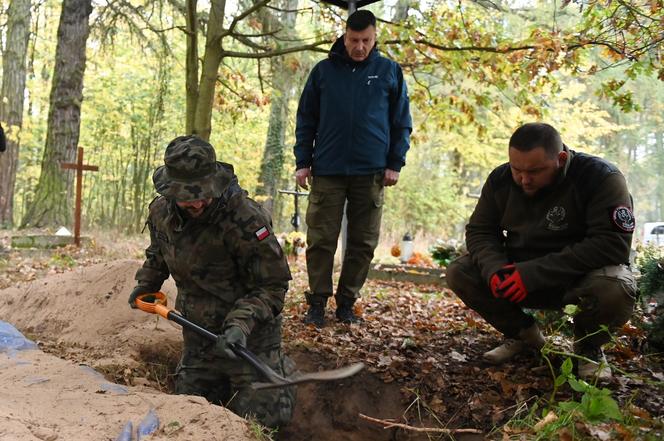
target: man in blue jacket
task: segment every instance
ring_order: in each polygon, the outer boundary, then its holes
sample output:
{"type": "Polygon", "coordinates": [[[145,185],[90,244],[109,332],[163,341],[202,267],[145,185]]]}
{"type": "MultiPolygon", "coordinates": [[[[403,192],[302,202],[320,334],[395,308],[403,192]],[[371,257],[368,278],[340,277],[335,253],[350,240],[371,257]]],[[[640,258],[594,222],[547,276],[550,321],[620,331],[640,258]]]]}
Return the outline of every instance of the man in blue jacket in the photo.
{"type": "Polygon", "coordinates": [[[366,279],[379,234],[385,186],[395,185],[405,161],[412,125],[406,86],[400,65],[381,56],[376,48],[376,18],[369,10],[358,10],[348,18],[345,34],[334,43],[327,58],[316,65],[310,74],[299,102],[294,152],[296,157],[296,180],[305,189],[311,184],[306,220],[308,228],[306,256],[310,291],[306,293],[309,309],[304,321],[322,328],[327,300],[333,293],[332,274],[334,257],[346,200],[348,225],[347,245],[335,297],[337,305],[336,316],[343,323],[356,323],[362,320],[353,313],[353,306],[366,279]]]}

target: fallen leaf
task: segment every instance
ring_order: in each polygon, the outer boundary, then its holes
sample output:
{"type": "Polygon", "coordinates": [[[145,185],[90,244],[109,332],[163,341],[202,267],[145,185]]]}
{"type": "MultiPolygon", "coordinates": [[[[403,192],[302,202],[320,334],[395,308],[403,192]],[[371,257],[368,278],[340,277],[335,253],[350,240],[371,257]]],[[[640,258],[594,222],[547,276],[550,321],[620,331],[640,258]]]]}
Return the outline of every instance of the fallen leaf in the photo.
{"type": "Polygon", "coordinates": [[[533,428],[536,432],[540,432],[544,427],[558,420],[558,416],[552,411],[549,411],[544,418],[543,418],[535,424],[533,428]]]}

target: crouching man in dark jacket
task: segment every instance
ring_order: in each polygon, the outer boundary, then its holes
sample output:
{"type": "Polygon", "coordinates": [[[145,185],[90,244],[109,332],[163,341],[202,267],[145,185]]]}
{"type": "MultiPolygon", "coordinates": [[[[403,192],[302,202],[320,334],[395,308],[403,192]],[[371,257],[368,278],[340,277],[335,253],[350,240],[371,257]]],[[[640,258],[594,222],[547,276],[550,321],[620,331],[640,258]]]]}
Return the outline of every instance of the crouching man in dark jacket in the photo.
{"type": "Polygon", "coordinates": [[[291,418],[294,405],[294,388],[252,390],[250,383],[263,381],[251,365],[235,356],[230,346],[240,345],[248,348],[277,373],[287,376],[294,371],[294,365],[281,351],[282,308],[291,275],[281,248],[273,234],[270,217],[239,185],[231,165],[217,161],[214,149],[210,144],[193,135],[173,139],[166,148],[165,163],[154,172],[153,181],[157,192],[161,195],[150,205],[148,221],[151,239],[143,266],[136,274],[137,285],[129,297],[129,303],[134,308],[137,295],[158,291],[165,279],[172,275],[178,289],[176,308],[185,318],[220,336],[216,344],[183,327],[184,349],[176,374],[175,393],[205,396],[210,402],[226,406],[243,417],[254,417],[265,426],[275,428],[286,424],[291,418]]]}
{"type": "Polygon", "coordinates": [[[602,329],[614,329],[628,321],[633,310],[636,289],[635,280],[628,266],[630,247],[635,224],[631,199],[624,177],[616,167],[600,158],[572,151],[564,145],[558,132],[549,124],[531,123],[518,128],[511,137],[509,145],[509,162],[494,169],[485,182],[479,201],[466,227],[466,240],[469,253],[453,262],[447,270],[448,285],[466,305],[476,311],[507,338],[503,344],[484,354],[485,361],[499,365],[528,348],[539,349],[546,343],[533,317],[522,309],[558,309],[568,304],[578,305],[579,311],[574,317],[574,350],[579,356],[578,375],[582,378],[610,379],[611,373],[602,352],[602,345],[610,340],[610,335],[602,329]]]}

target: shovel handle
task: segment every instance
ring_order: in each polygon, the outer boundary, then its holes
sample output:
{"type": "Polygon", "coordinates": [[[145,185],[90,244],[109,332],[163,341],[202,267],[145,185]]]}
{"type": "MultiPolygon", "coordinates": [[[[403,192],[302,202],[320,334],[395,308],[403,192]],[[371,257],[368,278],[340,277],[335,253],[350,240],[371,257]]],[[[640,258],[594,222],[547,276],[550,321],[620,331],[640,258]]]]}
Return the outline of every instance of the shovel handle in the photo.
{"type": "Polygon", "coordinates": [[[164,293],[159,291],[154,293],[147,293],[141,294],[136,298],[135,302],[137,307],[141,310],[145,312],[158,314],[163,317],[168,318],[163,314],[163,310],[168,311],[167,304],[167,298],[164,293]]]}
{"type": "MultiPolygon", "coordinates": [[[[200,326],[188,320],[178,313],[168,308],[166,295],[160,291],[155,293],[148,293],[139,295],[136,300],[136,304],[139,309],[145,312],[157,314],[168,320],[170,320],[212,341],[217,341],[219,336],[200,326]]],[[[237,356],[243,359],[274,384],[279,384],[288,383],[288,380],[277,373],[259,359],[249,350],[241,346],[234,345],[230,348],[237,356]]]]}
{"type": "Polygon", "coordinates": [[[194,331],[200,335],[213,341],[217,341],[217,335],[188,320],[167,306],[167,298],[165,294],[161,292],[157,292],[155,293],[148,293],[139,295],[136,300],[136,304],[139,309],[145,312],[156,314],[168,320],[174,321],[182,326],[194,331]]]}

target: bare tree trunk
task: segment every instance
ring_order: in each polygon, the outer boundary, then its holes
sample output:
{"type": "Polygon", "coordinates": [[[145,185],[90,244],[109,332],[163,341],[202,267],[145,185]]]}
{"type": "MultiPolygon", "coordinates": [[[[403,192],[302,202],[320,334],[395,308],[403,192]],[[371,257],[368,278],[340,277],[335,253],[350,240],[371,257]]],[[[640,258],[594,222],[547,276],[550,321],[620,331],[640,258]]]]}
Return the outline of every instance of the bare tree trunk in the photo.
{"type": "Polygon", "coordinates": [[[195,117],[196,107],[198,99],[198,39],[197,4],[197,0],[187,0],[187,11],[186,20],[187,24],[186,49],[186,134],[194,133],[195,117]]]}
{"type": "Polygon", "coordinates": [[[221,44],[224,33],[223,23],[226,0],[212,0],[209,17],[206,39],[206,46],[203,58],[201,76],[198,89],[198,98],[196,104],[194,119],[194,125],[192,133],[197,135],[206,140],[209,140],[211,129],[211,117],[219,66],[222,60],[222,48],[221,44]]]}
{"type": "Polygon", "coordinates": [[[80,116],[83,97],[82,93],[84,73],[86,65],[86,44],[89,33],[89,16],[92,10],[91,0],[64,0],[59,25],[48,121],[47,135],[40,177],[35,193],[35,197],[22,221],[22,227],[56,226],[70,223],[73,173],[60,169],[61,162],[74,162],[80,133],[80,116]]]}
{"type": "Polygon", "coordinates": [[[20,133],[23,123],[24,95],[26,80],[26,61],[31,15],[30,8],[31,4],[30,0],[11,0],[7,14],[7,31],[6,44],[3,54],[3,69],[2,86],[0,98],[0,120],[6,129],[7,143],[7,151],[0,155],[0,224],[7,226],[13,226],[14,206],[13,202],[20,141],[20,133]]]}
{"type": "MultiPolygon", "coordinates": [[[[268,129],[259,178],[259,185],[256,191],[257,195],[266,197],[262,204],[267,211],[272,212],[274,208],[274,202],[280,182],[285,158],[285,135],[288,123],[288,107],[296,85],[293,79],[293,70],[286,61],[286,57],[270,58],[273,81],[273,88],[268,129]]],[[[292,37],[297,15],[293,12],[298,6],[298,0],[283,0],[276,5],[285,11],[278,15],[270,10],[263,10],[263,32],[278,32],[280,36],[292,37]]]]}

